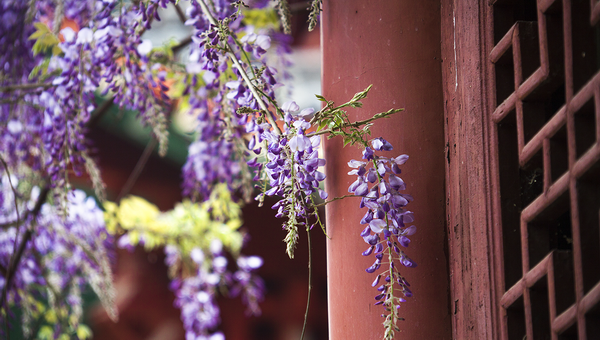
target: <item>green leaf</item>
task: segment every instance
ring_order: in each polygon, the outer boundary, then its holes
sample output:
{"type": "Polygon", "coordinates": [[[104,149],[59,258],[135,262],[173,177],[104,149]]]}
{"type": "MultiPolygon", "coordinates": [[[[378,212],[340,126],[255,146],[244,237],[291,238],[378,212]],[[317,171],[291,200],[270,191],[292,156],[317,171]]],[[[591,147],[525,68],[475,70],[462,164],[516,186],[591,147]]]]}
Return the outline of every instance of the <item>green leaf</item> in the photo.
{"type": "Polygon", "coordinates": [[[348,144],[352,142],[352,139],[350,137],[346,136],[343,139],[343,145],[344,147],[348,144]]]}
{"type": "Polygon", "coordinates": [[[50,59],[46,58],[42,63],[34,67],[29,76],[28,79],[31,80],[37,76],[46,74],[50,59]]]}
{"type": "Polygon", "coordinates": [[[328,101],[321,95],[315,94],[316,98],[320,101],[324,102],[328,101]]]}
{"type": "Polygon", "coordinates": [[[355,94],[351,101],[353,102],[355,101],[359,101],[365,98],[372,87],[373,85],[371,84],[364,90],[355,94]]]}
{"type": "Polygon", "coordinates": [[[328,123],[328,120],[325,120],[325,119],[321,121],[318,126],[317,131],[319,131],[326,127],[328,123]]]}
{"type": "Polygon", "coordinates": [[[343,118],[339,116],[336,116],[334,119],[335,124],[339,126],[341,126],[343,123],[343,118]]]}
{"type": "Polygon", "coordinates": [[[56,55],[62,53],[58,45],[60,41],[50,30],[45,24],[37,21],[34,25],[37,30],[28,38],[31,40],[36,40],[32,49],[34,55],[45,52],[50,49],[52,50],[52,53],[56,55]]]}
{"type": "Polygon", "coordinates": [[[37,29],[36,30],[29,38],[29,40],[34,40],[38,39],[46,34],[51,33],[48,27],[43,23],[39,22],[35,22],[33,26],[37,29]]]}

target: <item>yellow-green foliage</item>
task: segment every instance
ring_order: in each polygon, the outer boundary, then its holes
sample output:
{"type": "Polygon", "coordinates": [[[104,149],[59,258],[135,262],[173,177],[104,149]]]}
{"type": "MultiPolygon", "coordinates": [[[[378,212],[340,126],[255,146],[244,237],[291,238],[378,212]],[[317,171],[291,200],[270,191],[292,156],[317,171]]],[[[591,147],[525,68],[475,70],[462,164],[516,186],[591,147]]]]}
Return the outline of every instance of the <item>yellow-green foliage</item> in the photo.
{"type": "Polygon", "coordinates": [[[250,26],[253,26],[257,28],[266,28],[270,27],[277,28],[279,27],[279,19],[274,9],[270,8],[268,9],[256,9],[244,10],[243,24],[250,26]]]}
{"type": "Polygon", "coordinates": [[[163,213],[155,206],[142,198],[133,196],[123,199],[119,205],[112,202],[105,202],[105,218],[107,229],[113,235],[120,231],[128,233],[131,245],[137,245],[142,239],[145,248],[149,250],[169,244],[177,246],[183,256],[187,256],[193,248],[208,250],[213,240],[219,240],[233,255],[237,255],[241,249],[243,236],[238,229],[242,225],[240,205],[232,201],[231,194],[226,185],[222,184],[215,187],[208,200],[200,204],[194,203],[186,200],[176,205],[174,209],[163,213]]]}
{"type": "Polygon", "coordinates": [[[51,49],[53,54],[57,55],[61,53],[61,50],[58,45],[59,44],[59,40],[50,30],[47,25],[41,22],[34,23],[36,30],[29,38],[31,40],[36,40],[33,47],[33,51],[34,55],[44,52],[51,49]]]}

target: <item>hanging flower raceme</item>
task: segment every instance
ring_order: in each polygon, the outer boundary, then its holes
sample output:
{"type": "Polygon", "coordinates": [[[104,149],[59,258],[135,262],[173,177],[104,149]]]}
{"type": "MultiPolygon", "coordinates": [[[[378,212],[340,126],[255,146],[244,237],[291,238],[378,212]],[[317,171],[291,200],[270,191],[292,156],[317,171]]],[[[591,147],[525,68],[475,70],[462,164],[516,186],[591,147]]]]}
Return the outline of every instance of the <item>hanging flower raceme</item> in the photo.
{"type": "Polygon", "coordinates": [[[368,256],[374,254],[375,260],[373,264],[365,270],[369,273],[376,273],[385,262],[387,265],[383,272],[378,274],[372,285],[377,288],[376,305],[382,304],[386,310],[384,325],[386,329],[385,338],[393,338],[394,331],[397,330],[398,310],[405,297],[413,296],[409,284],[399,271],[398,264],[410,268],[416,267],[416,263],[404,253],[404,249],[408,247],[410,242],[409,236],[413,235],[416,231],[416,226],[408,225],[414,221],[413,213],[405,208],[412,199],[410,195],[401,193],[406,187],[404,181],[398,176],[401,172],[400,166],[408,160],[408,155],[401,155],[395,158],[388,158],[375,154],[375,151],[393,151],[392,145],[381,137],[371,141],[371,147],[367,146],[362,154],[364,161],[351,160],[348,164],[353,170],[348,174],[357,176],[356,181],[351,184],[348,191],[357,196],[361,197],[360,207],[368,209],[360,223],[368,226],[359,234],[369,246],[361,255],[368,256]],[[379,284],[383,276],[383,284],[379,284]]]}
{"type": "MultiPolygon", "coordinates": [[[[20,182],[14,177],[3,176],[0,187],[2,208],[0,218],[0,225],[13,225],[0,234],[0,264],[10,272],[0,273],[0,289],[4,292],[7,303],[22,311],[21,325],[25,335],[54,334],[58,337],[89,333],[89,329],[81,324],[83,313],[81,293],[88,284],[92,287],[105,307],[109,316],[116,321],[118,314],[114,304],[115,293],[112,283],[111,263],[114,259],[114,251],[112,247],[112,239],[105,230],[102,212],[96,205],[94,200],[85,196],[82,191],[73,191],[68,196],[69,215],[65,217],[61,216],[57,208],[47,203],[42,204],[36,212],[37,201],[45,198],[38,187],[29,188],[29,199],[23,202],[20,197],[24,193],[19,191],[16,195],[12,188],[28,188],[29,184],[24,179],[20,182]],[[14,261],[15,247],[23,247],[18,266],[13,268],[11,260],[14,261]],[[31,334],[34,323],[43,322],[38,334],[31,334]],[[28,228],[15,228],[20,223],[28,228]],[[15,194],[18,205],[15,209],[15,194]],[[15,276],[8,282],[9,275],[15,276]],[[44,302],[48,302],[50,306],[45,306],[44,302]],[[60,321],[55,323],[51,319],[60,321]]],[[[0,318],[3,323],[7,315],[3,314],[0,318]]]]}
{"type": "Polygon", "coordinates": [[[249,315],[260,315],[258,303],[263,300],[264,284],[255,272],[262,264],[262,259],[256,256],[245,256],[240,254],[244,241],[244,236],[239,230],[242,223],[240,219],[241,210],[239,205],[233,201],[226,184],[215,185],[209,197],[201,205],[185,201],[170,211],[161,214],[157,207],[138,197],[131,197],[123,199],[118,206],[110,202],[105,202],[107,227],[112,234],[121,231],[127,232],[118,240],[121,247],[132,249],[136,245],[142,245],[149,250],[163,247],[166,255],[165,262],[169,268],[171,279],[170,289],[175,293],[175,306],[179,308],[187,339],[219,338],[223,336],[217,330],[220,320],[220,311],[215,299],[223,292],[227,291],[229,297],[241,296],[249,315]],[[227,254],[235,259],[235,263],[229,264],[227,254]]]}
{"type": "Polygon", "coordinates": [[[190,96],[190,102],[191,110],[195,110],[198,115],[196,131],[197,139],[189,145],[187,161],[182,170],[183,182],[183,194],[197,199],[207,199],[216,184],[223,183],[227,184],[230,189],[235,190],[239,184],[241,167],[241,161],[235,146],[235,137],[239,138],[241,128],[234,120],[228,127],[224,122],[220,111],[215,109],[209,110],[206,100],[199,96],[190,96]]]}
{"type": "MultiPolygon", "coordinates": [[[[309,111],[304,109],[303,114],[293,117],[292,113],[298,112],[299,108],[295,102],[286,102],[281,109],[285,112],[285,127],[283,135],[275,135],[272,129],[266,130],[267,126],[256,127],[260,133],[259,141],[265,140],[268,144],[267,151],[267,161],[265,168],[270,188],[263,194],[270,197],[275,195],[283,197],[272,208],[278,211],[275,217],[283,217],[288,218],[283,227],[287,231],[286,240],[288,256],[293,257],[294,249],[298,236],[298,226],[303,225],[311,229],[316,221],[310,222],[312,217],[316,218],[317,212],[314,206],[313,193],[317,193],[322,199],[327,198],[327,194],[319,187],[319,182],[324,181],[325,175],[317,169],[325,164],[325,160],[318,157],[318,147],[320,143],[320,136],[306,137],[306,130],[312,125],[303,118],[309,111]]],[[[262,193],[256,198],[261,199],[262,193]]]]}

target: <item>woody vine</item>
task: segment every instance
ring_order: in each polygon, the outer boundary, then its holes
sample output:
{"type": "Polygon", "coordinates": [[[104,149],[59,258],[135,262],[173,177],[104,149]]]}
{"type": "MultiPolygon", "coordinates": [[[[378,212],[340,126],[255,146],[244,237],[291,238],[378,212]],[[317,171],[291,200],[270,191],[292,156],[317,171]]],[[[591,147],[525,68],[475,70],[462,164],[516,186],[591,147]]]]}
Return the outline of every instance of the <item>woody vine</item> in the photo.
{"type": "MultiPolygon", "coordinates": [[[[317,207],[341,198],[358,197],[366,213],[359,223],[366,226],[359,234],[367,244],[363,256],[374,256],[374,264],[365,270],[375,275],[373,283],[376,304],[382,305],[384,339],[393,339],[398,326],[400,304],[412,294],[400,268],[417,266],[404,252],[416,230],[408,204],[412,199],[399,175],[408,155],[383,156],[394,148],[383,137],[371,138],[370,127],[377,121],[402,110],[392,109],[362,121],[349,121],[346,108],[360,108],[371,86],[339,105],[321,96],[322,110],[301,109],[295,102],[278,103],[274,90],[284,84],[289,46],[290,11],[286,1],[190,0],[185,14],[179,6],[179,0],[5,0],[1,2],[0,49],[6,52],[0,55],[0,166],[2,173],[0,189],[0,315],[3,333],[20,324],[26,336],[61,339],[90,337],[89,328],[82,324],[82,288],[91,285],[113,321],[118,319],[111,269],[115,246],[128,247],[164,248],[174,291],[188,339],[222,339],[216,296],[227,290],[231,296],[241,295],[250,314],[257,314],[264,290],[262,281],[253,273],[264,261],[258,257],[243,255],[240,205],[254,198],[262,204],[266,195],[279,197],[273,208],[282,220],[288,257],[292,258],[299,235],[315,226],[326,231],[317,214],[317,207]],[[196,117],[197,129],[182,171],[184,201],[171,211],[163,212],[141,198],[120,195],[114,203],[105,200],[105,187],[85,133],[111,105],[137,111],[139,120],[152,129],[152,139],[163,156],[167,151],[169,115],[174,110],[186,110],[196,117]],[[318,156],[321,137],[337,137],[362,149],[362,160],[351,160],[349,175],[357,176],[344,197],[330,198],[320,185],[325,176],[319,169],[327,162],[318,156]],[[155,47],[142,36],[160,18],[158,9],[174,5],[186,25],[193,27],[193,34],[183,41],[155,47]],[[70,177],[88,174],[99,203],[71,186],[70,177]],[[23,310],[21,321],[13,318],[11,307],[23,310]],[[185,45],[190,47],[187,59],[179,56],[185,45]],[[226,252],[234,258],[235,264],[227,264],[226,252]]],[[[321,8],[321,0],[310,3],[309,28],[315,28],[321,8]]]]}

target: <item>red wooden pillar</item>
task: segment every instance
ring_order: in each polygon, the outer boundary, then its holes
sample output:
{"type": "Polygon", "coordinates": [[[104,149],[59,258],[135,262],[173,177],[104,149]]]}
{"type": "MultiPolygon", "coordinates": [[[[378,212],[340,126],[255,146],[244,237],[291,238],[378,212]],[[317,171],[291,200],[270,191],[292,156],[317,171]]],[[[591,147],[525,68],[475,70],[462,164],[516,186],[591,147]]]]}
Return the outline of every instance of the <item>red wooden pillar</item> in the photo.
{"type": "MultiPolygon", "coordinates": [[[[340,104],[348,100],[357,92],[373,83],[373,87],[362,109],[350,109],[351,118],[358,120],[392,108],[407,109],[389,119],[377,122],[372,129],[374,137],[382,136],[394,145],[390,157],[406,153],[410,155],[408,163],[404,165],[402,178],[407,182],[407,192],[413,195],[415,200],[409,206],[414,213],[418,230],[406,252],[419,266],[413,269],[403,268],[402,272],[412,285],[414,296],[401,306],[401,316],[407,319],[400,323],[401,333],[397,334],[396,339],[451,339],[448,266],[446,247],[444,187],[445,169],[443,106],[440,49],[440,1],[404,1],[325,0],[322,13],[323,93],[326,98],[340,104]]],[[[382,306],[374,306],[376,291],[370,285],[376,275],[364,272],[375,259],[361,256],[367,246],[359,235],[363,227],[358,223],[365,212],[360,210],[358,198],[350,198],[332,203],[327,207],[328,243],[328,282],[330,339],[377,339],[383,336],[382,306]]],[[[345,174],[349,171],[347,163],[350,159],[361,159],[360,149],[353,147],[342,148],[341,140],[333,139],[325,143],[325,151],[328,161],[326,187],[331,197],[347,194],[347,188],[354,178],[345,174]]]]}

